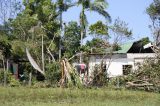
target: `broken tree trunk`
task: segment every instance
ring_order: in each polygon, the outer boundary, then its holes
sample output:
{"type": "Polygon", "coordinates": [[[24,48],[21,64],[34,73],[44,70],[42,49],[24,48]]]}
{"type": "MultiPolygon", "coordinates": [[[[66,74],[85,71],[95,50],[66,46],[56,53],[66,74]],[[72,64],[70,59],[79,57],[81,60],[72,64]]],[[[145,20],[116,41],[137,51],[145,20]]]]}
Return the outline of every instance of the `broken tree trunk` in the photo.
{"type": "Polygon", "coordinates": [[[62,76],[60,80],[60,86],[62,87],[67,84],[67,85],[71,86],[70,85],[80,86],[81,85],[80,82],[80,78],[77,73],[76,73],[74,69],[68,61],[67,59],[63,59],[61,62],[61,68],[62,76]]]}

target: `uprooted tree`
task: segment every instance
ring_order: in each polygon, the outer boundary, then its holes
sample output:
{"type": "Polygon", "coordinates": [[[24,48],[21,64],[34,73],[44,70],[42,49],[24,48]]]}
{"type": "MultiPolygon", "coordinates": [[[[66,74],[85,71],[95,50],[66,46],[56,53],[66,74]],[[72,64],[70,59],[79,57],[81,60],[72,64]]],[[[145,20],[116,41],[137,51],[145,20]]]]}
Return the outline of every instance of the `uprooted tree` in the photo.
{"type": "Polygon", "coordinates": [[[143,64],[139,64],[137,70],[130,75],[124,78],[123,76],[123,81],[126,82],[127,82],[126,85],[127,88],[138,89],[140,89],[148,91],[160,92],[160,69],[159,65],[160,61],[159,60],[160,58],[158,54],[154,59],[146,59],[143,64]]]}
{"type": "Polygon", "coordinates": [[[145,90],[148,90],[153,91],[160,92],[160,66],[159,68],[160,50],[159,46],[160,44],[160,0],[153,0],[153,1],[146,10],[147,14],[149,15],[152,22],[152,24],[150,26],[153,36],[155,43],[156,44],[153,44],[151,48],[152,48],[154,52],[155,50],[156,56],[154,59],[146,59],[146,61],[141,65],[139,65],[138,69],[131,75],[126,78],[129,82],[127,86],[130,87],[137,88],[141,87],[145,90]]]}

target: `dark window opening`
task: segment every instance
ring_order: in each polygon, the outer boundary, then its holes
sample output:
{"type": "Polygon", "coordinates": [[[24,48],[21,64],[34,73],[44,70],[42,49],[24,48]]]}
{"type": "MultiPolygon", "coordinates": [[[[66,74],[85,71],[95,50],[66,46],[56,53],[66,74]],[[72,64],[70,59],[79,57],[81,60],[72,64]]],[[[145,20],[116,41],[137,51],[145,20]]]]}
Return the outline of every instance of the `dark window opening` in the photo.
{"type": "Polygon", "coordinates": [[[107,68],[107,65],[105,63],[102,68],[104,69],[102,69],[104,73],[105,72],[107,68]]]}
{"type": "Polygon", "coordinates": [[[124,65],[122,66],[123,70],[123,75],[127,75],[131,73],[132,67],[132,65],[124,65]]]}

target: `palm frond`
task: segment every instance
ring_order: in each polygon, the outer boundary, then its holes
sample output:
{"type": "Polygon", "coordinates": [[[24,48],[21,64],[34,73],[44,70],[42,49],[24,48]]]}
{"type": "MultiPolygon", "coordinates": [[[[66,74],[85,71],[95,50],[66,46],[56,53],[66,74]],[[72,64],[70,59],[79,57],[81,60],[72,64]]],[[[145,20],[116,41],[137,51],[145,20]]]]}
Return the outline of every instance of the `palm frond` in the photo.
{"type": "Polygon", "coordinates": [[[75,3],[71,4],[64,4],[63,8],[61,8],[57,7],[57,11],[58,10],[56,14],[53,16],[55,17],[59,16],[63,11],[66,11],[70,8],[76,5],[75,3]]]}
{"type": "Polygon", "coordinates": [[[82,4],[83,0],[78,0],[77,4],[78,2],[78,4],[82,4]]]}
{"type": "Polygon", "coordinates": [[[105,0],[94,0],[94,5],[98,6],[96,7],[102,7],[100,8],[106,9],[108,6],[108,2],[105,0]]]}
{"type": "Polygon", "coordinates": [[[58,0],[57,2],[57,6],[56,6],[58,10],[63,11],[67,11],[67,9],[76,5],[76,3],[74,3],[68,2],[71,0],[58,0]]]}
{"type": "Polygon", "coordinates": [[[103,10],[103,7],[99,5],[100,6],[94,5],[96,4],[91,4],[90,7],[91,10],[98,13],[103,16],[110,22],[111,22],[111,17],[107,11],[106,12],[104,8],[103,10]]]}
{"type": "Polygon", "coordinates": [[[71,3],[72,0],[64,0],[65,3],[71,3]]]}

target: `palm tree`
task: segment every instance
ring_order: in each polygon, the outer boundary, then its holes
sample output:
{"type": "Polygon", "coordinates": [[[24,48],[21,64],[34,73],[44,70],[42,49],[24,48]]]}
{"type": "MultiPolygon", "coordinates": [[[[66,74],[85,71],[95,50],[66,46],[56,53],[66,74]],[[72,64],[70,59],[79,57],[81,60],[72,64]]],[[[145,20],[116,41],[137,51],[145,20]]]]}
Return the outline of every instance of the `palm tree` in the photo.
{"type": "MultiPolygon", "coordinates": [[[[88,10],[96,12],[103,16],[110,22],[111,22],[111,18],[108,12],[104,10],[107,8],[108,4],[106,1],[107,0],[92,0],[94,1],[90,0],[78,0],[77,4],[82,6],[82,7],[80,15],[80,19],[81,33],[81,44],[80,44],[82,48],[83,41],[83,37],[86,36],[86,30],[88,22],[87,23],[87,18],[85,12],[85,11],[89,11],[88,10]]],[[[80,64],[82,61],[82,55],[80,55],[80,64]]]]}
{"type": "Polygon", "coordinates": [[[57,0],[58,12],[60,23],[60,33],[59,46],[59,60],[61,57],[61,38],[63,35],[63,25],[62,27],[63,22],[62,17],[62,13],[66,11],[71,7],[75,5],[73,4],[71,4],[71,0],[57,0]]]}

